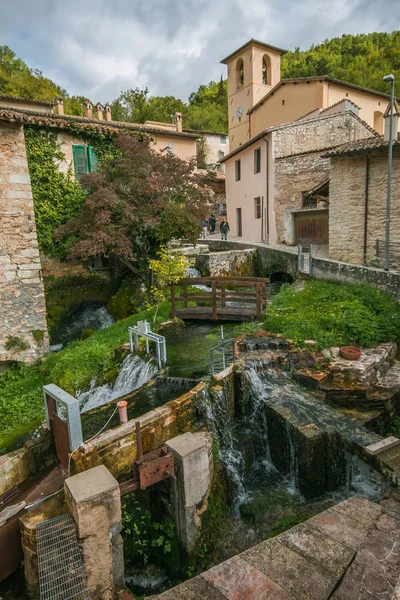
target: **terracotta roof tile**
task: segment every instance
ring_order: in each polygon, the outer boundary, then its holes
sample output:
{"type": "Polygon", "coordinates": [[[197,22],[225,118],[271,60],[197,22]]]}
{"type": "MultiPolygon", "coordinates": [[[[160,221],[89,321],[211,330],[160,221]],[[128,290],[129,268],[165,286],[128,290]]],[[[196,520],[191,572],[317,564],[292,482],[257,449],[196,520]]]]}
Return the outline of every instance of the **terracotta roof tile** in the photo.
{"type": "Polygon", "coordinates": [[[144,124],[139,124],[115,121],[108,121],[70,115],[56,115],[48,113],[42,113],[19,109],[18,110],[5,108],[0,108],[0,120],[12,122],[18,122],[29,125],[62,129],[69,129],[71,124],[83,131],[100,131],[106,133],[113,134],[122,131],[137,131],[147,133],[152,133],[197,139],[199,135],[188,133],[172,131],[145,126],[144,124]]]}
{"type": "Polygon", "coordinates": [[[55,102],[50,102],[38,100],[30,99],[22,97],[9,95],[5,95],[1,94],[0,97],[0,103],[1,105],[1,100],[18,101],[30,104],[37,105],[42,105],[52,107],[55,105],[55,102]]]}
{"type": "MultiPolygon", "coordinates": [[[[388,142],[384,140],[383,136],[378,136],[355,141],[340,145],[333,148],[323,155],[324,158],[332,158],[352,155],[369,153],[378,151],[385,151],[388,147],[388,142]]],[[[400,147],[400,136],[398,140],[394,142],[393,146],[400,147]]]]}

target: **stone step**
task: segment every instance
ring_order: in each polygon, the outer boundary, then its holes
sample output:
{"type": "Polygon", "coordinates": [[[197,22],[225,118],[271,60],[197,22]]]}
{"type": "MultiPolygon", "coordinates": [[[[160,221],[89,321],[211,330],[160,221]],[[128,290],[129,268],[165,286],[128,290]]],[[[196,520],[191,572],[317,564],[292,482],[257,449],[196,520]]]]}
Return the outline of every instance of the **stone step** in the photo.
{"type": "Polygon", "coordinates": [[[377,442],[370,445],[365,448],[366,452],[371,455],[376,455],[398,446],[400,445],[400,440],[394,436],[390,436],[377,442]]]}

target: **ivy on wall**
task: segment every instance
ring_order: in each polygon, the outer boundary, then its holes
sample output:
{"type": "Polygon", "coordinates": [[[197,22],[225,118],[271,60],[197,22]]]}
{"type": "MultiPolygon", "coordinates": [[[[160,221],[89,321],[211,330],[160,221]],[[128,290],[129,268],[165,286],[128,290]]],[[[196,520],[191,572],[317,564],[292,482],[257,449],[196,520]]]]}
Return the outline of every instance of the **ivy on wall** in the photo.
{"type": "MultiPolygon", "coordinates": [[[[26,126],[24,129],[25,135],[27,156],[33,196],[39,248],[48,257],[62,257],[66,255],[70,247],[74,242],[73,238],[67,238],[60,242],[54,241],[54,234],[58,227],[79,214],[84,202],[86,194],[74,177],[73,165],[71,165],[67,173],[59,172],[59,164],[66,159],[57,140],[57,132],[49,130],[26,126]]],[[[82,133],[77,126],[76,131],[72,127],[70,133],[78,136],[93,147],[99,160],[100,166],[102,161],[114,158],[117,154],[112,137],[98,132],[82,133]]]]}

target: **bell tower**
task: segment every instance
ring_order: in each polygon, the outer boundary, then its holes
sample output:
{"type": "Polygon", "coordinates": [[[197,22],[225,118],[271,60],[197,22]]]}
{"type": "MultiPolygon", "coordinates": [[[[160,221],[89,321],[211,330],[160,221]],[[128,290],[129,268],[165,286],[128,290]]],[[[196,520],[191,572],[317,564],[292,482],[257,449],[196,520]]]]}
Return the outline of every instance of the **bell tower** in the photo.
{"type": "Polygon", "coordinates": [[[222,64],[226,64],[228,69],[228,119],[230,150],[234,149],[251,138],[250,124],[248,111],[272,89],[280,80],[280,58],[287,51],[252,39],[221,61],[222,64]]]}

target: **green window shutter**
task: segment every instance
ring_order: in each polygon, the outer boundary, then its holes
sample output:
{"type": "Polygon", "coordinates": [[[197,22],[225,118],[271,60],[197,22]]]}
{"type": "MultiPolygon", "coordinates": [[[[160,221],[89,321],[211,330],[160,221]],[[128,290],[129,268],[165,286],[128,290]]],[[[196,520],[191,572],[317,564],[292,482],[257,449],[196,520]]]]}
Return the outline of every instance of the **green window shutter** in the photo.
{"type": "Polygon", "coordinates": [[[79,182],[81,177],[89,172],[88,165],[86,147],[85,145],[73,145],[73,153],[74,165],[76,178],[79,182]]]}
{"type": "Polygon", "coordinates": [[[87,151],[88,149],[88,157],[89,171],[92,172],[97,172],[98,168],[98,158],[92,146],[88,146],[87,151]]]}

